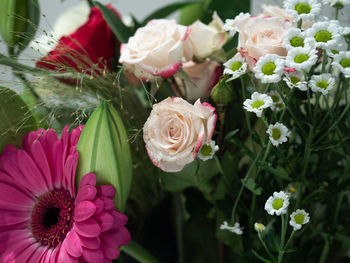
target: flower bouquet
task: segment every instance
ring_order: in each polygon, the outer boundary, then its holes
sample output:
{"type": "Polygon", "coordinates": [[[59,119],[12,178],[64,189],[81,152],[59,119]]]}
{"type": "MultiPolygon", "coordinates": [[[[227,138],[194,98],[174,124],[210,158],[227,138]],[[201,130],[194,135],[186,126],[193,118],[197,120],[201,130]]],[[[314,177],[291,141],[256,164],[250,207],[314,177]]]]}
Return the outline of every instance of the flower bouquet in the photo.
{"type": "Polygon", "coordinates": [[[55,25],[52,32],[41,31],[38,26],[41,15],[38,0],[1,0],[0,5],[0,33],[9,52],[0,55],[0,65],[9,67],[24,87],[20,92],[7,87],[0,87],[0,262],[8,263],[65,262],[139,262],[144,263],[171,262],[260,262],[271,263],[294,262],[344,263],[350,260],[350,230],[348,216],[350,205],[350,100],[349,86],[350,70],[350,28],[337,18],[349,1],[285,0],[282,7],[263,5],[263,14],[249,15],[249,4],[242,1],[211,0],[175,3],[160,8],[141,21],[118,12],[115,6],[92,1],[68,11],[55,25]],[[41,54],[33,66],[24,64],[20,56],[26,47],[41,54]],[[322,8],[334,8],[334,17],[320,15],[322,8]],[[166,17],[176,11],[180,13],[178,21],[166,17]]]}

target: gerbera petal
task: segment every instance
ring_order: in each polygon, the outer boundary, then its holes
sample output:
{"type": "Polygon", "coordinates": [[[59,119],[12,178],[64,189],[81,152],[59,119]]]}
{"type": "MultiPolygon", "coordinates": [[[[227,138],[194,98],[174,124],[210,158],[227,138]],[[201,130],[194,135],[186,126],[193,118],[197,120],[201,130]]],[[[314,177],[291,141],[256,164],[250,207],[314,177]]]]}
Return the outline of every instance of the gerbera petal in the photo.
{"type": "Polygon", "coordinates": [[[21,192],[18,188],[0,181],[0,209],[5,209],[16,210],[27,211],[33,206],[34,202],[34,201],[25,194],[21,192]]]}
{"type": "MultiPolygon", "coordinates": [[[[94,199],[93,203],[95,204],[96,208],[95,214],[97,214],[103,211],[104,209],[104,203],[102,199],[98,198],[94,199]]],[[[113,201],[113,205],[114,207],[114,203],[113,201]]]]}
{"type": "Polygon", "coordinates": [[[83,249],[80,243],[80,240],[77,234],[74,230],[71,230],[66,236],[64,241],[62,245],[63,247],[68,253],[69,254],[74,257],[80,257],[82,254],[83,249]]]}
{"type": "Polygon", "coordinates": [[[101,243],[99,238],[97,237],[90,237],[92,238],[87,237],[79,236],[79,238],[83,247],[91,249],[95,249],[99,248],[101,243]]]}
{"type": "Polygon", "coordinates": [[[78,193],[76,197],[75,202],[77,204],[80,202],[87,200],[87,201],[91,201],[95,198],[97,191],[95,187],[88,185],[84,185],[84,186],[79,188],[78,193]]]}
{"type": "Polygon", "coordinates": [[[127,216],[123,214],[118,211],[115,210],[111,212],[112,215],[114,219],[114,223],[113,228],[118,228],[125,225],[128,219],[128,217],[127,216]]]}
{"type": "Polygon", "coordinates": [[[81,187],[85,185],[89,185],[94,186],[96,185],[96,175],[93,173],[89,173],[85,175],[84,175],[80,182],[79,186],[81,187]]]}
{"type": "Polygon", "coordinates": [[[122,228],[105,232],[102,233],[100,237],[101,237],[101,241],[106,244],[124,245],[128,243],[130,241],[131,237],[129,231],[124,227],[122,228]]]}
{"type": "Polygon", "coordinates": [[[14,260],[14,262],[39,262],[39,261],[43,254],[44,254],[47,252],[47,248],[45,247],[41,247],[38,243],[34,242],[33,244],[29,246],[18,255],[14,260]]]}
{"type": "Polygon", "coordinates": [[[102,202],[103,200],[104,205],[104,209],[107,211],[112,211],[114,209],[115,205],[113,200],[109,198],[103,197],[101,197],[102,202]]]}
{"type": "Polygon", "coordinates": [[[115,259],[119,257],[120,253],[120,252],[119,248],[115,246],[113,247],[106,246],[102,246],[102,250],[104,254],[105,258],[110,259],[115,259]]]}
{"type": "Polygon", "coordinates": [[[59,253],[58,258],[58,262],[61,263],[77,263],[79,262],[78,258],[72,256],[63,248],[62,248],[59,253]]]}
{"type": "Polygon", "coordinates": [[[29,222],[30,218],[30,212],[28,211],[17,211],[19,210],[13,211],[4,209],[0,209],[0,226],[3,227],[7,226],[15,225],[20,223],[29,222]]]}
{"type": "Polygon", "coordinates": [[[75,225],[75,229],[78,234],[83,236],[86,237],[94,237],[98,236],[101,232],[101,229],[97,222],[91,218],[88,219],[82,222],[76,222],[75,225]]]}
{"type": "Polygon", "coordinates": [[[111,185],[103,185],[96,187],[97,189],[98,195],[110,198],[113,198],[114,197],[116,192],[115,188],[111,185]]]}
{"type": "Polygon", "coordinates": [[[72,155],[71,155],[68,157],[64,166],[64,179],[62,183],[65,188],[68,189],[72,197],[73,196],[75,195],[75,175],[78,159],[78,152],[76,152],[72,155]]]}
{"type": "Polygon", "coordinates": [[[24,178],[26,178],[27,181],[29,185],[28,186],[35,194],[40,195],[45,192],[48,191],[49,188],[47,184],[43,178],[44,177],[32,159],[28,154],[27,152],[23,150],[19,150],[17,154],[18,159],[18,163],[17,165],[19,166],[24,178]]]}
{"type": "Polygon", "coordinates": [[[36,242],[29,236],[29,234],[28,230],[23,231],[25,230],[20,231],[18,230],[13,230],[15,231],[10,231],[2,233],[0,234],[1,247],[4,251],[1,254],[0,258],[0,262],[27,262],[29,258],[25,258],[27,259],[21,261],[17,261],[16,258],[22,254],[24,250],[31,246],[31,245],[36,242]]]}
{"type": "Polygon", "coordinates": [[[89,218],[93,215],[95,214],[96,208],[95,204],[89,201],[82,201],[76,205],[74,213],[75,213],[74,218],[74,219],[76,222],[80,222],[85,220],[89,218]]]}
{"type": "Polygon", "coordinates": [[[112,228],[113,225],[115,220],[114,221],[114,217],[110,214],[105,212],[102,212],[97,215],[94,216],[94,220],[98,223],[102,231],[103,232],[104,232],[112,228]]]}
{"type": "Polygon", "coordinates": [[[88,249],[84,249],[83,252],[83,259],[87,261],[89,263],[93,263],[100,262],[104,261],[104,255],[102,251],[103,250],[98,249],[94,250],[88,249]]]}

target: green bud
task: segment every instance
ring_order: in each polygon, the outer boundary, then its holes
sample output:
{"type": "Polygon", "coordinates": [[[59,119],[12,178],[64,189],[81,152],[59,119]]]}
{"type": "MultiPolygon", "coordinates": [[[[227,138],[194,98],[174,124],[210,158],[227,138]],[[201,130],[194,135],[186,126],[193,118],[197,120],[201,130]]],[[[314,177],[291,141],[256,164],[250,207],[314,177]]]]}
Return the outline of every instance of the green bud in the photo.
{"type": "Polygon", "coordinates": [[[222,78],[214,87],[212,90],[210,95],[216,104],[226,105],[232,101],[233,99],[233,91],[231,86],[227,83],[225,78],[222,78]]]}
{"type": "Polygon", "coordinates": [[[38,0],[0,0],[0,33],[3,39],[9,47],[14,48],[18,48],[11,55],[19,55],[29,43],[34,36],[38,26],[40,18],[40,10],[38,0]]]}
{"type": "Polygon", "coordinates": [[[102,101],[98,107],[94,111],[85,126],[80,137],[77,148],[79,152],[79,158],[76,181],[78,185],[84,175],[90,172],[97,174],[97,184],[108,184],[113,185],[116,189],[115,204],[119,211],[124,211],[126,203],[129,193],[132,180],[132,164],[131,153],[127,135],[124,125],[116,110],[109,103],[102,101]]]}

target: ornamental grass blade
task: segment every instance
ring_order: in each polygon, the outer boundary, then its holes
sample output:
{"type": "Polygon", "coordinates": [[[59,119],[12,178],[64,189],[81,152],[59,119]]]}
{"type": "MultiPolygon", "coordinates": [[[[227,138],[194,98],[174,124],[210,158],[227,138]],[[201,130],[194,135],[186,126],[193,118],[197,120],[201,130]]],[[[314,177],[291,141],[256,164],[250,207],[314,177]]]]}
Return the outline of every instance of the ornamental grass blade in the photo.
{"type": "Polygon", "coordinates": [[[114,186],[116,190],[115,203],[119,211],[124,211],[132,180],[132,164],[131,153],[127,135],[124,125],[116,110],[108,103],[104,101],[96,108],[87,122],[79,140],[77,148],[79,152],[79,159],[77,173],[77,185],[84,175],[90,172],[96,173],[98,184],[110,184],[114,186]]]}

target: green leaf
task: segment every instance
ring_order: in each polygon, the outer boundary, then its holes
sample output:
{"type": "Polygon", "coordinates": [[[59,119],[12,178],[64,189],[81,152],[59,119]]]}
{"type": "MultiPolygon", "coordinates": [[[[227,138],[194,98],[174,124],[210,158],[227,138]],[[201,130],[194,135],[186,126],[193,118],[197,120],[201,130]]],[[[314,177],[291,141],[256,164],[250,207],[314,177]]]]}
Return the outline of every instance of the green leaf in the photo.
{"type": "Polygon", "coordinates": [[[170,4],[159,9],[155,11],[146,17],[141,24],[142,26],[146,24],[147,24],[147,22],[153,19],[165,18],[174,12],[180,9],[193,4],[195,3],[196,4],[200,3],[201,5],[201,2],[198,2],[193,1],[189,2],[179,2],[170,4]]]}
{"type": "Polygon", "coordinates": [[[107,7],[96,1],[92,2],[100,9],[103,15],[103,16],[110,28],[113,32],[120,42],[125,43],[127,42],[129,38],[132,34],[130,28],[128,28],[114,12],[107,7]]]}
{"type": "Polygon", "coordinates": [[[243,178],[241,181],[244,186],[252,192],[257,195],[261,195],[262,191],[262,187],[260,187],[256,188],[256,184],[254,179],[252,178],[248,178],[248,179],[244,181],[243,178]]]}
{"type": "Polygon", "coordinates": [[[196,20],[200,20],[203,16],[204,12],[203,3],[201,2],[197,3],[194,3],[184,8],[183,9],[180,15],[179,23],[183,25],[189,25],[196,21],[196,20]]]}
{"type": "Polygon", "coordinates": [[[26,105],[18,94],[9,89],[4,87],[0,87],[0,149],[0,153],[2,152],[4,147],[9,144],[19,147],[21,146],[23,137],[26,133],[37,129],[37,124],[34,118],[26,105]]]}
{"type": "Polygon", "coordinates": [[[266,263],[273,263],[273,262],[259,255],[256,251],[252,250],[252,253],[262,261],[266,263]]]}
{"type": "Polygon", "coordinates": [[[126,131],[123,123],[117,112],[109,103],[102,101],[98,107],[94,111],[85,126],[80,137],[77,148],[79,152],[79,159],[76,179],[78,184],[84,175],[91,172],[96,174],[98,184],[112,184],[116,189],[115,201],[118,209],[123,211],[128,197],[132,180],[132,164],[130,148],[126,131]]]}
{"type": "Polygon", "coordinates": [[[155,257],[142,247],[136,243],[132,241],[127,244],[127,245],[120,248],[121,250],[122,251],[138,261],[138,262],[143,263],[159,263],[159,262],[155,257]]]}
{"type": "Polygon", "coordinates": [[[271,167],[267,166],[265,166],[264,169],[276,176],[281,178],[285,180],[291,181],[292,180],[289,176],[288,173],[283,167],[279,166],[276,168],[271,167]]]}

